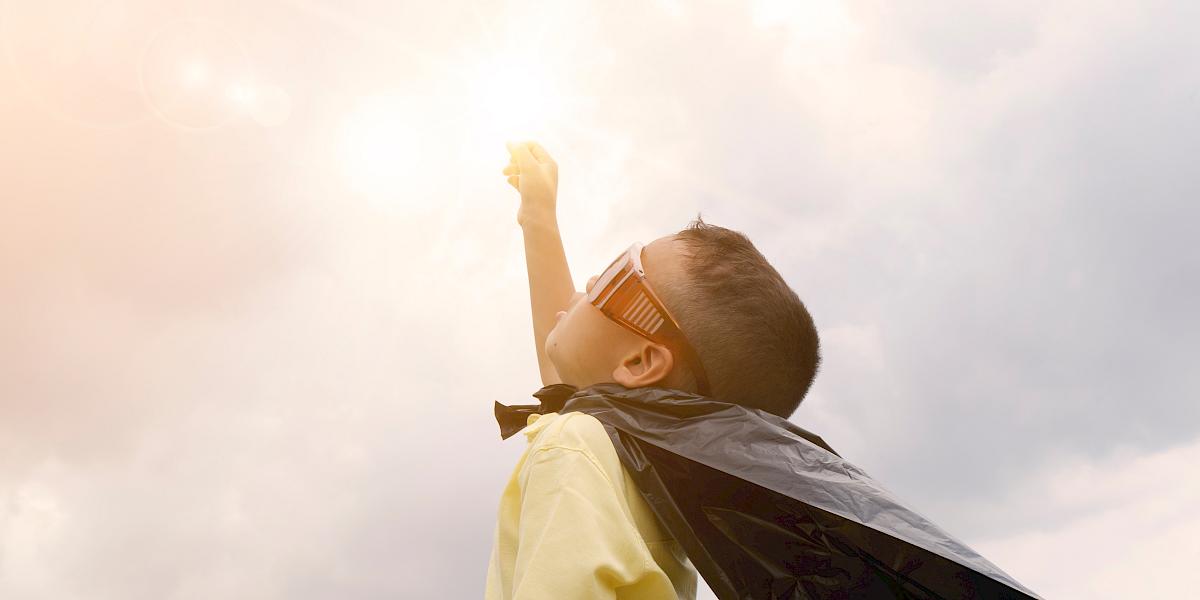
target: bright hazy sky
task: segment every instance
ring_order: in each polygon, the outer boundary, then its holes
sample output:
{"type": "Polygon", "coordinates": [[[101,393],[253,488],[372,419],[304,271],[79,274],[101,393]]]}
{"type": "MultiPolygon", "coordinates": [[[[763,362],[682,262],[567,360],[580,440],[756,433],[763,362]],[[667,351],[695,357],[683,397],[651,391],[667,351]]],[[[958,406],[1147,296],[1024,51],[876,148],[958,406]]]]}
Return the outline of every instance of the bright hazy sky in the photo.
{"type": "Polygon", "coordinates": [[[1196,2],[682,2],[104,1],[0,1],[0,596],[6,599],[469,598],[482,595],[500,492],[524,446],[521,435],[501,443],[491,402],[528,403],[538,381],[515,191],[504,181],[505,139],[537,139],[560,163],[560,223],[577,285],[629,244],[673,233],[695,216],[747,233],[807,303],[821,331],[825,364],[809,397],[794,417],[918,510],[1047,599],[1182,597],[1200,587],[1200,420],[1197,319],[1200,122],[1200,10],[1196,2]]]}

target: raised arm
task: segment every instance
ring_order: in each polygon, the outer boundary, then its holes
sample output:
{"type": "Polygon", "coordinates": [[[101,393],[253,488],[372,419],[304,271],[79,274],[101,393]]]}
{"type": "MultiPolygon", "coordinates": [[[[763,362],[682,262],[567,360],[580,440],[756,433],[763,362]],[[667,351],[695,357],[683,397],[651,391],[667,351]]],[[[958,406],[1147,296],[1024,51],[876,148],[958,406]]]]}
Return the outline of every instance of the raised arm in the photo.
{"type": "Polygon", "coordinates": [[[568,308],[571,297],[575,292],[559,231],[556,214],[557,164],[537,142],[523,142],[518,144],[509,143],[510,163],[504,170],[510,184],[520,192],[521,202],[517,220],[523,231],[530,296],[534,337],[540,373],[543,385],[562,382],[544,350],[548,334],[555,324],[557,312],[568,308]]]}

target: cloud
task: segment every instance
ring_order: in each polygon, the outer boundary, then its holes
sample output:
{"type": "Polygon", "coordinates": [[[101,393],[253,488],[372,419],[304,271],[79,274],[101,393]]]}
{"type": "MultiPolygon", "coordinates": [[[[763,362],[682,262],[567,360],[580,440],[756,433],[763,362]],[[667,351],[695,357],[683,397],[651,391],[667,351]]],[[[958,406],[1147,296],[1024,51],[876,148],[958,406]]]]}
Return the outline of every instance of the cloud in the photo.
{"type": "Polygon", "coordinates": [[[1136,454],[1127,450],[1102,462],[1083,456],[1041,470],[1019,488],[992,501],[990,507],[975,514],[986,517],[992,514],[1006,521],[1021,519],[1029,525],[1021,531],[999,534],[975,544],[976,549],[995,559],[1001,566],[1046,598],[1187,597],[1200,582],[1190,565],[1200,549],[1200,516],[1194,509],[1200,502],[1200,479],[1193,468],[1200,456],[1200,439],[1152,454],[1136,454]]]}
{"type": "Polygon", "coordinates": [[[508,158],[499,144],[490,164],[475,132],[455,127],[460,89],[437,57],[499,46],[510,36],[541,44],[548,62],[584,96],[542,139],[561,164],[560,222],[575,281],[581,283],[629,242],[673,233],[694,216],[746,232],[806,301],[823,335],[826,362],[810,397],[794,417],[929,517],[1047,597],[1130,597],[1147,589],[1169,597],[1189,582],[1181,557],[1194,553],[1196,481],[1185,474],[1197,451],[1194,298],[1199,270],[1190,243],[1198,180],[1190,163],[1200,139],[1192,118],[1198,79],[1192,5],[1166,2],[1128,6],[936,3],[903,8],[868,2],[830,3],[813,16],[763,5],[658,6],[636,13],[600,5],[551,13],[453,4],[417,19],[404,4],[209,5],[202,12],[243,43],[256,68],[294,99],[288,122],[267,130],[244,118],[207,132],[184,132],[145,113],[126,55],[170,16],[135,2],[105,17],[65,7],[76,20],[42,28],[53,14],[5,14],[46,35],[9,37],[25,45],[5,55],[0,84],[33,93],[0,95],[0,151],[0,286],[7,304],[0,323],[0,596],[8,598],[471,597],[482,588],[500,491],[522,448],[499,440],[490,404],[525,402],[538,385],[516,197],[499,172],[508,158]],[[438,210],[378,210],[343,177],[339,127],[363,97],[421,94],[443,157],[412,171],[438,210]]]}

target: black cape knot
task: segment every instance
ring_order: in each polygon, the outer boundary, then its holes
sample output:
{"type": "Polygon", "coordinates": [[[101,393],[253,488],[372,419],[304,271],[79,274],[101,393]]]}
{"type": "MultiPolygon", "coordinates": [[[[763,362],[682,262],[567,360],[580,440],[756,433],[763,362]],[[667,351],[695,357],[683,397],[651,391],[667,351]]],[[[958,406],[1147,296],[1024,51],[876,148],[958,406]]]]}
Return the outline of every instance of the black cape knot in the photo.
{"type": "Polygon", "coordinates": [[[506,439],[524,428],[527,424],[528,416],[532,414],[543,414],[560,411],[568,400],[578,389],[574,386],[562,383],[557,383],[545,386],[532,395],[540,400],[540,404],[518,405],[508,406],[495,401],[495,416],[499,425],[502,439],[506,439]]]}

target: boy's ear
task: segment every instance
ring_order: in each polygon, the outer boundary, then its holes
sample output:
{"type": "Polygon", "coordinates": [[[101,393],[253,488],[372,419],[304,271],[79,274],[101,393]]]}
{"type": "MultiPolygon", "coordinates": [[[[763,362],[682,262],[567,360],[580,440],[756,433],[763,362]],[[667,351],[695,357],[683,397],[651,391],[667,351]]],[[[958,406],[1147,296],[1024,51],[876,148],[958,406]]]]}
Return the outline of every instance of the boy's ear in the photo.
{"type": "Polygon", "coordinates": [[[658,385],[665,385],[674,365],[674,360],[671,351],[664,345],[646,341],[637,350],[626,355],[612,374],[614,380],[627,388],[634,388],[658,385]]]}

